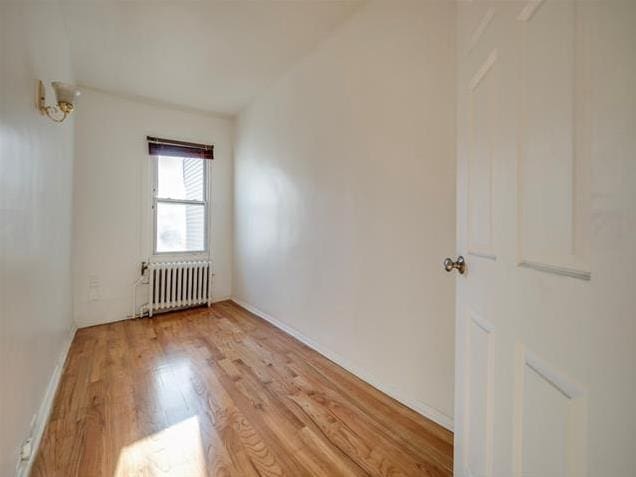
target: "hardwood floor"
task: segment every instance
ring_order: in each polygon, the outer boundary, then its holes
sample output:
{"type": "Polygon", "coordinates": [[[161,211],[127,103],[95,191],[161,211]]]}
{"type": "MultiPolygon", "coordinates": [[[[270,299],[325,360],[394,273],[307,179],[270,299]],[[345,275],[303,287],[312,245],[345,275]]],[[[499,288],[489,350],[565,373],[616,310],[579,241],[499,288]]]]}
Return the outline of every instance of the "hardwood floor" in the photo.
{"type": "Polygon", "coordinates": [[[54,406],[33,470],[32,476],[94,477],[109,476],[364,476],[452,476],[452,433],[387,397],[317,353],[230,301],[212,307],[173,313],[150,319],[121,322],[78,330],[71,348],[54,406]]]}

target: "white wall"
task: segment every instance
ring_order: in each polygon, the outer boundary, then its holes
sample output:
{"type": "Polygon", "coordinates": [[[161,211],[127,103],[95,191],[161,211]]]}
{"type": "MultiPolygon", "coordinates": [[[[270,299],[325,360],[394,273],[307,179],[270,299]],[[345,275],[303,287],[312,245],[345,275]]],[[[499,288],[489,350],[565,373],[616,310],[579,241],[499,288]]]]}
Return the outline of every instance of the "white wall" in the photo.
{"type": "Polygon", "coordinates": [[[15,476],[20,444],[30,433],[30,423],[43,401],[47,388],[72,329],[71,294],[71,215],[73,143],[73,119],[58,125],[41,116],[35,107],[35,82],[38,78],[48,83],[53,80],[73,81],[63,21],[55,2],[0,2],[0,476],[15,476]]]}
{"type": "Polygon", "coordinates": [[[454,279],[440,268],[444,257],[453,253],[455,226],[455,99],[454,6],[451,2],[373,1],[366,6],[241,114],[237,131],[235,163],[235,251],[233,293],[237,299],[281,321],[347,367],[421,411],[448,425],[453,421],[454,279]]]}
{"type": "MultiPolygon", "coordinates": [[[[210,243],[214,267],[213,298],[218,301],[231,295],[232,231],[232,189],[233,183],[232,144],[233,124],[230,120],[187,110],[183,110],[119,97],[84,88],[77,113],[74,209],[73,276],[74,317],[79,327],[125,319],[132,311],[132,283],[138,278],[141,261],[147,259],[152,252],[152,225],[150,212],[150,165],[152,160],[147,153],[146,135],[215,144],[215,156],[211,168],[211,204],[212,209],[210,243]],[[95,290],[91,294],[88,287],[91,281],[95,290]]],[[[138,289],[138,304],[143,304],[147,296],[147,285],[138,289]]]]}

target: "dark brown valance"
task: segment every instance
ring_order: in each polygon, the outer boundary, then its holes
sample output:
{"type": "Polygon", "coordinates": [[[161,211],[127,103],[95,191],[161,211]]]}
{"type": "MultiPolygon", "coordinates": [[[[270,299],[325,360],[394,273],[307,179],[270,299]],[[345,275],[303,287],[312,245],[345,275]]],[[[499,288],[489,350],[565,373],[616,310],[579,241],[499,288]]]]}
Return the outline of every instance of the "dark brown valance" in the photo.
{"type": "Polygon", "coordinates": [[[149,154],[155,156],[168,156],[207,159],[212,160],[214,157],[214,145],[207,145],[153,137],[147,136],[149,154]]]}

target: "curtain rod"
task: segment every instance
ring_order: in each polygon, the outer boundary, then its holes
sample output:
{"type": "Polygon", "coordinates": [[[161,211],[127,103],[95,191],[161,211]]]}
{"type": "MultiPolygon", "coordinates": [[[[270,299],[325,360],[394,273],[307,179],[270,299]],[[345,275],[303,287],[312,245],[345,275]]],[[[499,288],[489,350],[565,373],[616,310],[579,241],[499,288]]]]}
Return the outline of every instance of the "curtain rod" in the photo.
{"type": "Polygon", "coordinates": [[[182,146],[200,149],[207,150],[213,150],[215,145],[209,145],[189,142],[167,139],[159,138],[155,137],[147,136],[147,141],[151,143],[160,144],[173,145],[182,146]]]}

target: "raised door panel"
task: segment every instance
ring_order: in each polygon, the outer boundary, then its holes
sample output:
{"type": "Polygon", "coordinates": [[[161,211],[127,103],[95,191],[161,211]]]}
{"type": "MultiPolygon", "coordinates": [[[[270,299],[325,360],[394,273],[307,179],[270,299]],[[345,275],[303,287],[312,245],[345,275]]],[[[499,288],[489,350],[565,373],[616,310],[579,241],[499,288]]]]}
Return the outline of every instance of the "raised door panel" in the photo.
{"type": "Polygon", "coordinates": [[[546,272],[558,273],[585,279],[589,278],[587,263],[587,234],[585,228],[588,209],[586,199],[588,191],[587,181],[586,140],[585,95],[580,93],[585,81],[577,37],[577,8],[575,2],[556,0],[531,1],[519,11],[518,22],[522,30],[521,73],[520,89],[522,101],[518,171],[518,188],[520,264],[546,272]]]}
{"type": "Polygon", "coordinates": [[[497,110],[497,90],[496,75],[497,51],[493,49],[474,74],[469,84],[469,129],[468,172],[468,250],[470,254],[492,259],[496,258],[494,247],[493,228],[493,155],[496,148],[497,110]]]}
{"type": "Polygon", "coordinates": [[[465,386],[466,396],[464,417],[465,421],[463,427],[465,440],[464,445],[465,452],[463,466],[466,475],[475,476],[490,476],[492,469],[492,454],[493,436],[492,431],[494,360],[495,335],[493,325],[470,311],[466,317],[466,343],[465,386]]]}
{"type": "Polygon", "coordinates": [[[517,413],[515,425],[515,477],[572,477],[585,475],[586,460],[585,455],[587,402],[583,390],[568,378],[531,352],[522,349],[519,366],[517,367],[518,385],[515,402],[517,413]]]}

